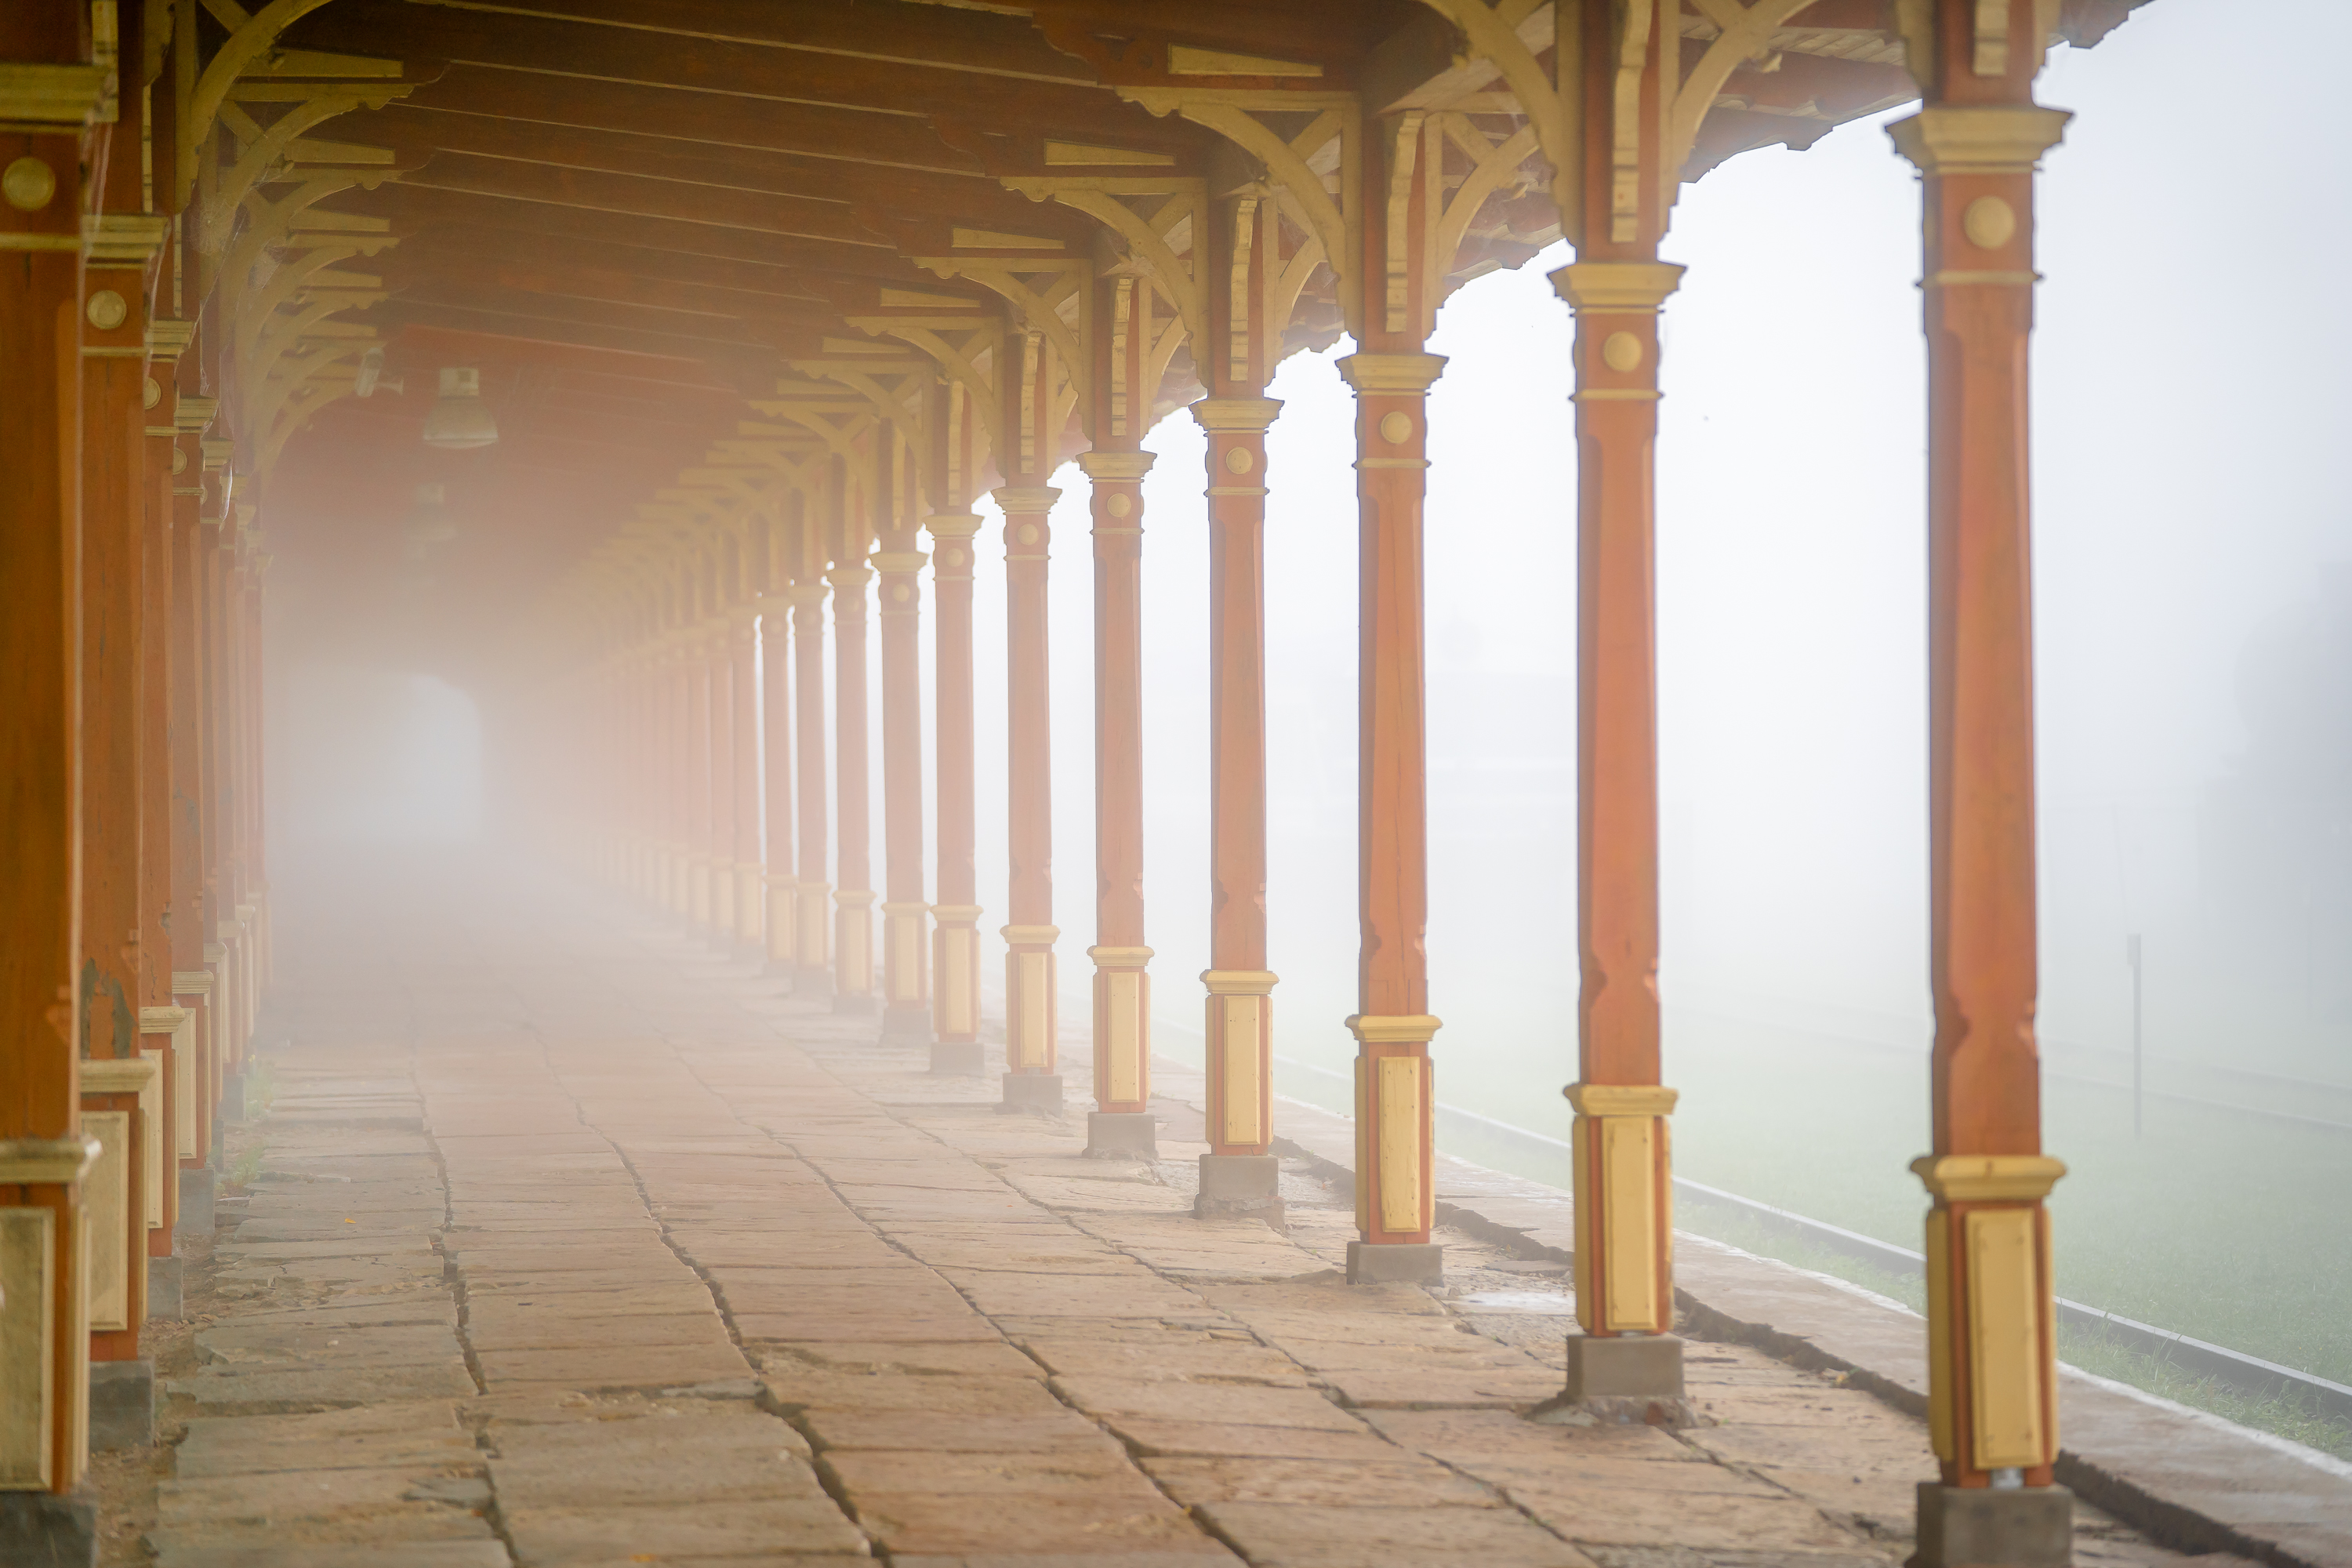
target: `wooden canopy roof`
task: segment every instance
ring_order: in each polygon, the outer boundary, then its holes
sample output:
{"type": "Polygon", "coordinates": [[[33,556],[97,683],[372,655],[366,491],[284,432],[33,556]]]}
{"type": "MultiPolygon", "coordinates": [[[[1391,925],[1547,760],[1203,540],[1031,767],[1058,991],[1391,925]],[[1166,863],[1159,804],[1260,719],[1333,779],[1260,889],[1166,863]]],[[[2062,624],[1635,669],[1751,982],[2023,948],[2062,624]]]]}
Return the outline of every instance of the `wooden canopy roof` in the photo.
{"type": "MultiPolygon", "coordinates": [[[[507,617],[688,470],[717,461],[803,363],[894,347],[877,321],[909,314],[951,322],[1004,310],[1007,293],[1033,288],[1050,311],[1058,268],[1185,265],[1195,226],[1183,193],[1278,174],[1339,184],[1338,105],[1446,117],[1437,153],[1465,194],[1443,288],[1523,262],[1559,235],[1549,170],[1511,84],[1467,52],[1452,21],[1419,0],[276,0],[300,14],[228,89],[210,199],[215,239],[243,331],[276,334],[284,363],[314,363],[280,405],[270,510],[278,550],[334,562],[362,583],[395,584],[416,485],[444,483],[464,540],[425,595],[457,623],[507,617]],[[420,434],[441,366],[474,366],[500,430],[497,445],[463,452],[427,447],[420,434]],[[1214,111],[1221,96],[1252,103],[1256,144],[1214,111]],[[366,396],[360,356],[373,345],[382,367],[366,396]]],[[[1915,98],[1888,0],[1811,0],[1758,35],[1691,130],[1685,181],[1753,147],[1807,147],[1833,125],[1915,98]]],[[[1300,282],[1282,351],[1327,345],[1348,328],[1343,286],[1326,258],[1300,282]]],[[[1682,0],[1685,63],[1693,67],[1748,13],[1728,0],[1682,0]]],[[[2116,24],[2134,0],[2064,0],[2058,32],[2088,44],[2116,24]]],[[[1190,331],[1175,331],[1153,416],[1199,395],[1190,331]]],[[[250,20],[233,0],[205,0],[201,50],[225,49],[250,20]]],[[[1548,62],[1552,7],[1520,0],[1496,8],[1548,62]]],[[[1310,241],[1318,216],[1290,205],[1286,221],[1310,241]]]]}

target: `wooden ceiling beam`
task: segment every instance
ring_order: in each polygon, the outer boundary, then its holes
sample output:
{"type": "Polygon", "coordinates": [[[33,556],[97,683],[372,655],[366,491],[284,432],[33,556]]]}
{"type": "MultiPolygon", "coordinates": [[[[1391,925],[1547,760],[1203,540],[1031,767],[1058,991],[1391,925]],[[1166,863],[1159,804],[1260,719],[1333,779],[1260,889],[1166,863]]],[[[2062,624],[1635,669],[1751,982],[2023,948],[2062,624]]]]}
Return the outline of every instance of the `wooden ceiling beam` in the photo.
{"type": "Polygon", "coordinates": [[[492,256],[468,256],[441,248],[419,253],[415,259],[394,254],[373,268],[397,298],[446,297],[448,287],[483,285],[560,298],[667,310],[729,321],[752,320],[788,323],[809,330],[845,331],[837,312],[820,301],[646,278],[635,273],[577,265],[567,256],[528,260],[492,256]]]}
{"type": "Polygon", "coordinates": [[[886,248],[832,245],[761,231],[701,223],[683,223],[655,216],[522,200],[475,191],[429,187],[404,182],[389,182],[374,191],[346,193],[335,198],[338,208],[387,217],[404,235],[438,226],[492,228],[547,240],[583,240],[671,253],[788,268],[808,273],[884,279],[934,289],[939,280],[886,248]]]}
{"type": "Polygon", "coordinates": [[[667,180],[459,153],[439,153],[423,169],[404,176],[400,183],[410,188],[456,191],[503,199],[781,236],[806,242],[889,254],[889,247],[856,222],[847,205],[754,192],[680,184],[667,180]]]}
{"type": "Polygon", "coordinates": [[[436,304],[389,301],[354,318],[374,325],[384,334],[409,325],[446,327],[481,337],[537,344],[587,348],[656,359],[700,361],[711,374],[751,395],[775,376],[779,355],[761,346],[622,329],[550,318],[436,304]]]}
{"type": "Polygon", "coordinates": [[[861,119],[903,119],[919,124],[935,111],[1003,129],[1048,129],[1064,135],[1139,133],[1163,140],[1171,130],[1099,87],[1073,80],[1020,79],[929,64],[772,47],[714,47],[709,39],[653,30],[391,0],[338,0],[294,24],[285,36],[289,46],[400,58],[423,58],[608,83],[627,82],[862,112],[861,119]]]}
{"type": "Polygon", "coordinates": [[[1002,229],[1067,222],[1051,213],[1041,218],[1036,205],[985,177],[856,165],[757,150],[698,148],[672,138],[394,106],[341,116],[336,123],[338,141],[388,148],[423,170],[412,182],[433,186],[451,165],[448,154],[470,155],[468,160],[501,160],[677,183],[698,193],[753,193],[837,205],[845,213],[855,204],[949,216],[971,226],[1002,229]]]}

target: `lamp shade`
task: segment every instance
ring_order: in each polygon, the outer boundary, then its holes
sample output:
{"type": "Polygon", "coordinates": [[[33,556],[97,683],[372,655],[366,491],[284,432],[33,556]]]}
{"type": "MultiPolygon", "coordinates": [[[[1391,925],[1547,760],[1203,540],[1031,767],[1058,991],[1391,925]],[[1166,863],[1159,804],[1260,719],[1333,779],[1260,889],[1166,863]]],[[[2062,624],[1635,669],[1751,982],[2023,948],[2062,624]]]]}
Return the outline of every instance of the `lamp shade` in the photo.
{"type": "Polygon", "coordinates": [[[423,437],[426,444],[446,449],[467,449],[494,444],[499,437],[494,417],[480,399],[478,372],[471,367],[444,367],[439,372],[439,394],[425,421],[423,437]]]}

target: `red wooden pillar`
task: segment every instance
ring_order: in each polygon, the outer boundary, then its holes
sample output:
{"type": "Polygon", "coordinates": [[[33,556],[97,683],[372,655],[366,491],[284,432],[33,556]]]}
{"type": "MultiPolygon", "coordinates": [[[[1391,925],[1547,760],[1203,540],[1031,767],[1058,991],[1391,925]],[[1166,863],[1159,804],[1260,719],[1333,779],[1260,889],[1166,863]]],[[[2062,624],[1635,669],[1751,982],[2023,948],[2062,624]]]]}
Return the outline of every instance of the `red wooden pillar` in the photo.
{"type": "MultiPolygon", "coordinates": [[[[147,721],[148,491],[145,425],[147,267],[164,238],[166,220],[107,215],[91,225],[81,300],[82,414],[81,468],[81,962],[77,975],[80,1031],[82,1127],[101,1147],[86,1184],[92,1393],[114,1417],[95,1427],[97,1442],[110,1448],[152,1440],[153,1369],[140,1354],[147,1304],[150,1124],[158,1119],[158,1065],[142,1053],[142,1018],[152,963],[141,939],[159,920],[144,904],[149,887],[142,856],[164,847],[146,843],[147,721]]],[[[139,205],[137,173],[110,163],[106,197],[111,205],[139,205]]]]}
{"type": "Polygon", "coordinates": [[[0,452],[11,454],[9,481],[0,487],[0,653],[9,678],[8,700],[0,703],[0,773],[10,794],[0,825],[0,1303],[11,1395],[0,1433],[0,1506],[66,1549],[72,1514],[29,1495],[70,1491],[87,1464],[87,1370],[81,1180],[92,1156],[81,1126],[79,1095],[79,566],[82,272],[80,221],[87,125],[103,82],[83,54],[84,8],[62,0],[29,0],[0,11],[0,452]]]}
{"type": "Polygon", "coordinates": [[[730,759],[731,844],[730,853],[733,868],[731,925],[732,946],[740,954],[761,952],[764,908],[764,864],[761,843],[760,744],[757,628],[760,613],[756,597],[750,597],[729,612],[730,759]]]}
{"type": "Polygon", "coordinates": [[[929,906],[924,895],[921,719],[919,680],[920,552],[914,511],[918,490],[909,453],[890,428],[876,430],[877,447],[875,524],[879,547],[870,559],[878,573],[885,816],[885,887],[882,976],[884,1041],[928,1047],[933,1037],[929,997],[929,906]]]}
{"type": "MultiPolygon", "coordinates": [[[[1088,1117],[1088,1151],[1104,1155],[1150,1156],[1156,1152],[1155,1128],[1149,1111],[1150,1041],[1150,949],[1144,942],[1141,611],[1142,482],[1156,457],[1148,451],[1096,449],[1077,459],[1090,481],[1095,585],[1096,847],[1097,896],[1093,991],[1094,1087],[1097,1108],[1088,1117]]],[[[1097,368],[1116,375],[1128,366],[1105,363],[1097,368]]]]}
{"type": "Polygon", "coordinates": [[[982,520],[969,512],[933,514],[925,523],[933,539],[932,564],[935,598],[935,747],[938,868],[933,961],[935,1006],[932,1072],[973,1075],[984,1071],[985,1055],[979,1035],[981,1017],[977,888],[974,850],[976,837],[972,651],[973,542],[982,520]]]}
{"type": "Polygon", "coordinates": [[[1943,1474],[1919,1489],[1918,1560],[1927,1568],[1969,1563],[2060,1564],[2070,1559],[2071,1497],[2051,1480],[2058,1443],[2050,1221],[2042,1202],[2065,1167],[2042,1152],[2035,1017],[2037,980],[2028,392],[2033,288],[2034,171],[2069,117],[2032,101],[2043,48],[2036,5],[1937,2],[1905,39],[1925,105],[1889,132],[1924,177],[1924,296],[1929,384],[1931,981],[1937,1018],[1931,1065],[1933,1152],[1914,1164],[1934,1199],[1927,1224],[1931,1436],[1943,1474]]]}
{"type": "Polygon", "coordinates": [[[1578,260],[1551,278],[1574,311],[1575,428],[1578,468],[1578,748],[1579,1080],[1564,1090],[1574,1110],[1572,1169],[1577,1227],[1575,1300],[1581,1333],[1570,1336],[1567,1397],[1612,1416],[1681,1425],[1692,1417],[1683,1396],[1681,1342],[1674,1337],[1667,1118],[1676,1096],[1660,1084],[1654,527],[1660,307],[1683,270],[1656,259],[1673,187],[1660,139],[1644,115],[1620,106],[1655,104],[1679,77],[1661,69],[1679,47],[1661,13],[1634,18],[1643,36],[1621,39],[1628,16],[1597,5],[1562,16],[1563,50],[1580,53],[1582,167],[1557,183],[1565,229],[1578,239],[1578,260]],[[1620,79],[1620,58],[1629,52],[1643,62],[1638,79],[1620,79]]]}
{"type": "Polygon", "coordinates": [[[789,973],[797,952],[794,856],[791,646],[791,598],[788,593],[770,593],[759,596],[758,644],[761,665],[761,808],[765,840],[765,868],[762,884],[765,952],[769,972],[789,973]]]}
{"type": "Polygon", "coordinates": [[[1208,506],[1211,537],[1212,966],[1202,977],[1206,989],[1207,1154],[1202,1157],[1199,1215],[1249,1213],[1279,1222],[1278,1168],[1271,1144],[1271,991],[1277,977],[1267,970],[1264,623],[1265,436],[1281,405],[1260,395],[1220,395],[1192,404],[1192,416],[1208,434],[1208,506]]]}
{"type": "Polygon", "coordinates": [[[1430,1014],[1426,957],[1427,880],[1423,527],[1426,469],[1426,394],[1446,362],[1419,351],[1416,332],[1393,334],[1415,345],[1406,350],[1366,349],[1339,363],[1357,397],[1357,484],[1360,505],[1359,884],[1360,929],[1359,1012],[1347,1021],[1356,1037],[1357,1240],[1349,1248],[1350,1279],[1435,1281],[1442,1272],[1442,1249],[1430,1239],[1434,1213],[1433,1079],[1429,1046],[1440,1021],[1430,1014]]]}
{"type": "Polygon", "coordinates": [[[707,933],[712,927],[713,761],[711,720],[715,666],[712,628],[700,619],[698,596],[688,613],[694,617],[681,633],[684,714],[683,826],[688,873],[686,913],[690,930],[707,933]]]}
{"type": "Polygon", "coordinates": [[[866,646],[868,590],[875,574],[863,562],[866,554],[862,521],[847,525],[852,540],[824,577],[833,597],[835,658],[835,810],[837,818],[834,1011],[862,1015],[877,1011],[872,921],[876,895],[871,887],[869,738],[866,646]]]}
{"type": "Polygon", "coordinates": [[[176,395],[172,576],[170,707],[171,742],[173,926],[171,956],[173,1001],[187,1015],[173,1045],[181,1092],[174,1104],[175,1180],[193,1221],[203,1222],[213,1101],[210,1068],[215,1006],[213,973],[207,966],[208,935],[212,919],[205,793],[204,714],[209,680],[204,611],[212,528],[205,521],[205,487],[200,437],[217,405],[193,391],[200,356],[186,355],[183,389],[176,395]]]}
{"type": "Polygon", "coordinates": [[[704,647],[709,683],[709,834],[707,911],[703,922],[705,939],[724,950],[732,946],[735,918],[735,775],[733,615],[724,605],[716,607],[706,624],[704,647]]]}
{"type": "Polygon", "coordinates": [[[829,947],[833,923],[832,889],[828,867],[829,833],[827,804],[824,636],[826,585],[813,562],[789,592],[793,605],[798,805],[797,951],[793,994],[810,1000],[830,1002],[835,993],[829,947]]]}
{"type": "Polygon", "coordinates": [[[1008,922],[1001,931],[1006,944],[1006,1053],[1002,1110],[1058,1110],[1062,1100],[1058,1066],[1057,928],[1053,924],[1048,571],[1051,508],[1061,492],[1044,484],[1054,468],[1056,428],[1052,415],[1056,368],[1053,350],[1039,332],[1025,331],[1007,339],[999,384],[1003,400],[998,466],[1008,482],[992,493],[1004,513],[1008,642],[1008,922]]]}

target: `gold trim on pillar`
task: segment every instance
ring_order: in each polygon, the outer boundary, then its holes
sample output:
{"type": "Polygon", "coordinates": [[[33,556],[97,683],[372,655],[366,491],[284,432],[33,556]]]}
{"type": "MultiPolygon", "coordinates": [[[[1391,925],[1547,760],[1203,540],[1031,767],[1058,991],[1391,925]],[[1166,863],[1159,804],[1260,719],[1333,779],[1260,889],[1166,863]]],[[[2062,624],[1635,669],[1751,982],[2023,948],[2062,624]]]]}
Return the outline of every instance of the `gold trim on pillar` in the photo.
{"type": "Polygon", "coordinates": [[[1572,1130],[1575,1302],[1579,1321],[1590,1333],[1664,1332],[1672,1327],[1674,1312],[1670,1289],[1671,1205],[1668,1119],[1678,1099],[1678,1091],[1660,1086],[1576,1083],[1562,1091],[1577,1112],[1572,1130]]]}
{"type": "Polygon", "coordinates": [[[1909,1166],[1936,1198],[1945,1203],[2013,1202],[2038,1201],[2045,1197],[2068,1170],[2062,1161],[2042,1155],[1951,1155],[1922,1156],[1909,1166]]]}
{"type": "Polygon", "coordinates": [[[1203,430],[1216,434],[1257,433],[1268,429],[1282,409],[1283,401],[1265,397],[1207,396],[1197,400],[1189,406],[1192,416],[1203,430]]]}
{"type": "Polygon", "coordinates": [[[1262,1146],[1269,1141],[1268,1110],[1262,1094],[1270,1045],[1270,994],[1279,978],[1270,971],[1202,971],[1212,1059],[1222,1064],[1222,1072],[1209,1084],[1212,1143],[1223,1145],[1262,1146]]]}
{"type": "Polygon", "coordinates": [[[1927,108],[1885,128],[1900,153],[1928,175],[2028,174],[2035,170],[2042,154],[2060,142],[2072,112],[2032,105],[1943,105],[1927,108]]]}
{"type": "Polygon", "coordinates": [[[1359,352],[1336,361],[1336,367],[1350,387],[1360,395],[1424,395],[1447,364],[1446,356],[1426,353],[1387,353],[1359,352]]]}
{"type": "Polygon", "coordinates": [[[1155,951],[1149,947],[1097,946],[1086,950],[1096,966],[1095,987],[1097,1037],[1099,1043],[1097,1097],[1108,1103],[1134,1103],[1143,1098],[1145,1059],[1150,1048],[1150,979],[1147,966],[1155,951]]]}
{"type": "Polygon", "coordinates": [[[0,1185],[55,1184],[70,1186],[80,1183],[100,1153],[96,1141],[84,1137],[55,1139],[26,1138],[0,1140],[0,1185]]]}
{"type": "Polygon", "coordinates": [[[1682,265],[1660,262],[1627,262],[1583,261],[1564,267],[1549,275],[1558,292],[1575,310],[1608,313],[1654,313],[1675,289],[1685,268],[1682,265]]]}
{"type": "Polygon", "coordinates": [[[1059,928],[1052,925],[1006,925],[999,932],[1008,945],[1006,1048],[1008,1067],[1016,1071],[1048,1072],[1055,1063],[1055,1017],[1056,957],[1052,945],[1059,938],[1059,928]]]}
{"type": "Polygon", "coordinates": [[[1119,451],[1091,450],[1078,455],[1076,460],[1081,470],[1092,483],[1139,483],[1147,476],[1156,460],[1156,454],[1147,451],[1119,451]]]}
{"type": "Polygon", "coordinates": [[[0,1363],[10,1373],[0,1384],[0,1490],[42,1490],[51,1486],[55,1385],[57,1212],[45,1206],[0,1207],[0,1363]]]}

